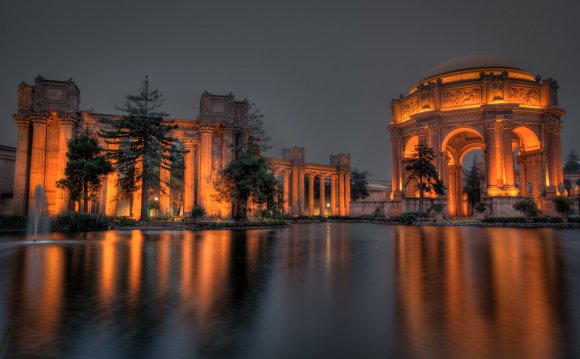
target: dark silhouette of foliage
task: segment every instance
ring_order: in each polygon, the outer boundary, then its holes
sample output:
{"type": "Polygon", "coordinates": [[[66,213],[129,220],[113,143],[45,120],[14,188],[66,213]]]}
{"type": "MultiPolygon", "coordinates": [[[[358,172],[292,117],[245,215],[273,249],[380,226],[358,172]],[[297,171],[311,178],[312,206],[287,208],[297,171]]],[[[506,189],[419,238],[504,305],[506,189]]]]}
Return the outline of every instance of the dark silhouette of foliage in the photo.
{"type": "Polygon", "coordinates": [[[538,215],[539,214],[539,210],[533,198],[528,197],[522,200],[515,203],[514,202],[513,208],[517,210],[522,212],[524,216],[524,218],[528,218],[528,215],[534,217],[538,215]]]}
{"type": "Polygon", "coordinates": [[[103,148],[101,148],[96,137],[92,135],[89,131],[85,130],[75,137],[68,141],[67,162],[65,170],[65,178],[57,180],[57,187],[68,190],[71,201],[78,202],[82,201],[82,212],[88,212],[88,207],[89,197],[95,195],[101,187],[102,181],[102,176],[114,171],[112,165],[105,157],[103,148]]]}
{"type": "Polygon", "coordinates": [[[351,189],[350,187],[351,200],[355,201],[359,199],[363,199],[369,196],[368,187],[368,181],[369,171],[360,171],[355,167],[351,172],[350,177],[350,181],[351,189]]]}
{"type": "Polygon", "coordinates": [[[443,183],[439,178],[439,175],[433,163],[435,157],[434,150],[421,142],[416,148],[416,152],[410,162],[406,167],[406,170],[410,173],[406,181],[407,184],[412,181],[416,181],[416,185],[420,195],[419,212],[423,214],[425,192],[433,191],[436,195],[444,195],[446,189],[443,183]]]}
{"type": "Polygon", "coordinates": [[[580,171],[580,161],[579,163],[580,158],[577,154],[575,150],[571,150],[567,156],[566,154],[566,162],[564,166],[564,170],[567,171],[580,171]]]}
{"type": "Polygon", "coordinates": [[[481,182],[480,163],[476,157],[475,157],[469,170],[464,170],[463,177],[463,181],[464,191],[466,192],[472,211],[481,200],[481,182]]]}

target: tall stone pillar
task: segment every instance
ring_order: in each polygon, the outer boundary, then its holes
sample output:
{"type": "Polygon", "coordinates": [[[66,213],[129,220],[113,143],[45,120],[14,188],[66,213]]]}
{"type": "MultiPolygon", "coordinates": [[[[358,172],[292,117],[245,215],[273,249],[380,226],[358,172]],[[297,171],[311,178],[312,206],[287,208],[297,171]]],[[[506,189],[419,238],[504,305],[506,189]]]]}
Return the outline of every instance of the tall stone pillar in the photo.
{"type": "Polygon", "coordinates": [[[441,159],[440,152],[441,154],[440,143],[440,133],[439,126],[437,125],[432,125],[430,131],[430,147],[432,147],[435,151],[435,155],[434,164],[437,171],[441,179],[441,159]]]}
{"type": "MultiPolygon", "coordinates": [[[[76,120],[74,117],[60,117],[60,131],[59,142],[58,159],[57,176],[56,174],[57,181],[61,179],[65,178],[65,171],[67,162],[68,142],[72,137],[73,133],[73,128],[75,124],[76,120]]],[[[68,190],[57,188],[56,189],[56,214],[66,212],[69,208],[69,195],[68,190]]]]}
{"type": "Polygon", "coordinates": [[[322,216],[326,215],[326,209],[325,180],[325,176],[326,175],[322,174],[319,176],[320,186],[320,198],[319,202],[320,206],[320,216],[322,216]]]}
{"type": "Polygon", "coordinates": [[[503,129],[500,130],[503,136],[503,151],[504,173],[504,185],[511,187],[515,187],[514,161],[512,149],[512,130],[511,121],[505,119],[503,129]]]}
{"type": "Polygon", "coordinates": [[[289,197],[289,193],[290,179],[291,173],[289,170],[285,170],[282,172],[283,176],[283,207],[284,213],[289,214],[290,214],[289,207],[290,209],[289,197]]]}
{"type": "MultiPolygon", "coordinates": [[[[106,193],[105,214],[108,216],[117,216],[118,191],[118,182],[119,174],[117,170],[115,170],[107,175],[106,180],[106,193]]],[[[116,150],[120,146],[116,144],[109,145],[111,150],[116,150]]],[[[112,164],[114,168],[116,168],[116,164],[114,161],[112,164]]]]}
{"type": "Polygon", "coordinates": [[[183,141],[186,152],[184,156],[184,196],[183,211],[183,215],[186,215],[192,212],[194,205],[194,180],[196,163],[195,162],[195,145],[194,141],[188,138],[183,141]]]}
{"type": "Polygon", "coordinates": [[[14,214],[23,215],[27,214],[28,194],[28,188],[29,180],[27,176],[28,163],[29,159],[28,155],[29,141],[29,119],[15,114],[15,120],[18,130],[18,134],[16,154],[14,179],[13,200],[13,210],[14,214]]]}
{"type": "Polygon", "coordinates": [[[518,155],[517,160],[519,171],[520,194],[520,196],[526,196],[528,195],[527,190],[527,182],[528,182],[527,178],[528,174],[528,162],[526,156],[526,155],[520,153],[520,155],[518,155]]]}
{"type": "Polygon", "coordinates": [[[332,174],[334,175],[331,175],[331,214],[333,215],[337,215],[339,214],[337,206],[337,175],[332,174]]]}
{"type": "Polygon", "coordinates": [[[449,175],[448,203],[448,211],[450,217],[456,217],[457,213],[456,190],[456,169],[455,165],[449,165],[448,168],[449,175]]]}
{"type": "Polygon", "coordinates": [[[291,196],[292,206],[292,215],[296,216],[299,215],[299,170],[298,165],[292,165],[292,192],[291,196]]]}
{"type": "Polygon", "coordinates": [[[338,175],[338,212],[340,216],[344,216],[345,214],[345,209],[344,188],[344,172],[341,170],[339,170],[338,175]]]}
{"type": "Polygon", "coordinates": [[[44,116],[36,116],[32,119],[33,127],[32,144],[30,170],[29,195],[29,208],[34,204],[34,194],[36,186],[40,184],[44,187],[44,181],[46,157],[46,146],[47,124],[47,118],[44,116]]]}
{"type": "Polygon", "coordinates": [[[487,181],[488,187],[487,189],[488,195],[495,195],[499,183],[499,179],[503,174],[498,173],[500,166],[498,157],[503,155],[500,148],[496,134],[496,126],[494,118],[490,118],[485,121],[486,135],[486,151],[487,156],[486,160],[487,168],[487,181]]]}
{"type": "MultiPolygon", "coordinates": [[[[141,190],[142,183],[142,179],[135,178],[135,183],[136,187],[140,187],[135,191],[133,192],[132,203],[132,218],[138,220],[140,219],[141,212],[142,198],[142,188],[141,190]]],[[[135,163],[135,174],[141,173],[143,164],[140,161],[135,163]]]]}
{"type": "Polygon", "coordinates": [[[308,176],[309,182],[309,216],[313,216],[314,214],[314,203],[315,199],[314,192],[314,178],[315,178],[314,174],[310,173],[308,176]]]}
{"type": "Polygon", "coordinates": [[[213,216],[212,209],[213,211],[213,186],[211,173],[212,171],[212,157],[213,135],[214,130],[212,125],[207,124],[200,127],[200,181],[198,184],[200,196],[200,205],[205,208],[208,215],[213,216]]]}
{"type": "Polygon", "coordinates": [[[304,174],[304,167],[300,165],[298,172],[298,181],[299,187],[298,191],[299,199],[299,215],[304,215],[305,213],[305,195],[304,174]]]}
{"type": "Polygon", "coordinates": [[[547,152],[548,170],[550,185],[554,186],[557,188],[559,184],[563,183],[563,173],[562,158],[560,134],[561,128],[562,127],[561,120],[557,118],[549,118],[545,123],[545,134],[548,141],[547,152]]]}
{"type": "Polygon", "coordinates": [[[392,132],[391,137],[391,149],[393,154],[392,157],[392,193],[402,190],[401,183],[401,179],[400,164],[401,160],[400,141],[400,136],[395,136],[392,132]]]}
{"type": "Polygon", "coordinates": [[[351,195],[350,191],[351,189],[350,176],[350,172],[346,172],[345,175],[345,182],[344,180],[345,186],[345,214],[346,216],[350,216],[350,209],[351,195]]]}
{"type": "Polygon", "coordinates": [[[169,164],[163,165],[162,163],[160,170],[160,179],[161,193],[159,193],[159,211],[161,215],[172,214],[170,213],[171,203],[171,193],[169,184],[170,180],[170,169],[168,168],[169,164]]]}

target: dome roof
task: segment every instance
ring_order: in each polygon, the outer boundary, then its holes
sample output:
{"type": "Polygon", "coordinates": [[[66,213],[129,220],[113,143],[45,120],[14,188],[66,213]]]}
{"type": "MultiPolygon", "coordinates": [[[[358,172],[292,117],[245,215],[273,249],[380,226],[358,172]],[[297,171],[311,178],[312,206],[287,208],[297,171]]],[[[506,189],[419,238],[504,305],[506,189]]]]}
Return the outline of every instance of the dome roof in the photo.
{"type": "Polygon", "coordinates": [[[484,68],[508,68],[522,70],[510,62],[510,61],[497,57],[488,55],[470,55],[455,58],[444,62],[432,68],[425,76],[425,78],[430,78],[434,76],[456,71],[473,69],[484,68]]]}

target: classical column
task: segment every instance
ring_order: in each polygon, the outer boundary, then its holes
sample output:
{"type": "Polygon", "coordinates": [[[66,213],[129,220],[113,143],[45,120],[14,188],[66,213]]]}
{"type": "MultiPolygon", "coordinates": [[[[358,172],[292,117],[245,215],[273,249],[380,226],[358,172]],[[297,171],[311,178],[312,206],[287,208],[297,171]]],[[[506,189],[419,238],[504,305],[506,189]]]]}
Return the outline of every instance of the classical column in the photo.
{"type": "Polygon", "coordinates": [[[201,137],[200,144],[200,183],[198,184],[200,196],[200,206],[204,207],[209,216],[213,215],[212,210],[212,205],[213,185],[211,176],[212,166],[212,156],[213,136],[214,128],[209,124],[200,125],[200,133],[201,137]]]}
{"type": "Polygon", "coordinates": [[[161,215],[170,214],[171,201],[170,200],[171,193],[169,184],[171,173],[170,175],[169,163],[163,165],[162,162],[160,170],[160,182],[161,190],[159,194],[159,211],[161,215]]]}
{"type": "Polygon", "coordinates": [[[44,186],[44,181],[46,157],[46,146],[47,124],[47,118],[44,116],[35,116],[32,120],[33,126],[32,145],[30,165],[29,199],[29,208],[34,204],[34,193],[38,184],[44,186]]]}
{"type": "Polygon", "coordinates": [[[314,199],[315,201],[314,192],[314,178],[315,178],[314,174],[310,173],[308,176],[309,182],[309,216],[313,216],[314,214],[314,199]]]}
{"type": "Polygon", "coordinates": [[[436,124],[431,126],[430,133],[430,147],[432,147],[435,151],[435,155],[434,164],[437,171],[441,179],[441,173],[440,169],[441,167],[441,159],[440,152],[441,154],[440,143],[440,133],[439,126],[436,124]]]}
{"type": "Polygon", "coordinates": [[[185,149],[187,151],[184,156],[184,193],[183,214],[186,215],[192,211],[194,206],[194,184],[195,166],[196,168],[195,159],[195,142],[191,139],[188,138],[183,140],[185,149]]]}
{"type": "Polygon", "coordinates": [[[283,207],[284,213],[289,214],[290,214],[289,209],[289,187],[291,172],[288,170],[284,170],[283,172],[282,170],[283,178],[283,207]]]}
{"type": "Polygon", "coordinates": [[[393,193],[401,190],[401,182],[400,163],[401,159],[400,146],[400,137],[391,134],[392,161],[392,181],[391,185],[393,193]]]}
{"type": "MultiPolygon", "coordinates": [[[[60,121],[59,146],[58,154],[57,181],[61,179],[65,178],[65,171],[67,162],[68,142],[72,137],[73,132],[73,128],[76,122],[76,118],[72,117],[67,117],[61,116],[60,121]]],[[[69,205],[69,196],[68,191],[57,187],[56,190],[56,213],[67,212],[69,205]]]]}
{"type": "Polygon", "coordinates": [[[448,201],[448,211],[450,217],[455,217],[457,213],[456,192],[456,169],[455,165],[449,165],[448,168],[449,175],[448,201]]]}
{"type": "Polygon", "coordinates": [[[14,116],[18,130],[18,134],[16,154],[14,179],[13,200],[13,213],[20,215],[25,215],[27,212],[28,184],[27,171],[28,167],[29,129],[29,119],[18,115],[14,116]]]}
{"type": "Polygon", "coordinates": [[[334,215],[338,215],[337,202],[337,175],[333,174],[332,176],[331,174],[331,214],[334,215]]]}
{"type": "MultiPolygon", "coordinates": [[[[118,191],[118,182],[119,174],[117,170],[115,170],[107,175],[106,180],[106,195],[105,214],[108,216],[117,216],[118,191]]],[[[109,145],[111,150],[115,150],[119,148],[118,143],[109,145]]],[[[113,160],[112,164],[114,168],[116,168],[116,164],[113,160]]]]}
{"type": "Polygon", "coordinates": [[[462,164],[458,163],[454,166],[455,168],[455,186],[456,194],[455,192],[456,208],[456,216],[461,216],[463,212],[463,200],[462,179],[463,169],[462,164]]]}
{"type": "Polygon", "coordinates": [[[563,176],[563,170],[561,164],[561,149],[560,138],[561,122],[559,119],[551,118],[545,122],[545,136],[547,140],[547,151],[548,173],[549,185],[557,188],[559,184],[564,182],[560,180],[563,176]]]}
{"type": "Polygon", "coordinates": [[[510,120],[507,119],[503,121],[503,129],[500,129],[503,135],[503,151],[504,173],[504,185],[512,187],[515,186],[514,163],[512,148],[512,128],[510,120]]]}
{"type": "Polygon", "coordinates": [[[350,192],[351,188],[350,177],[350,172],[346,172],[345,175],[345,182],[344,180],[345,186],[345,214],[346,216],[350,216],[350,206],[351,196],[350,192]]]}
{"type": "MultiPolygon", "coordinates": [[[[136,187],[140,187],[135,191],[133,192],[132,197],[132,218],[138,220],[139,220],[141,216],[142,194],[142,179],[135,178],[135,183],[136,187]]],[[[141,161],[137,161],[135,164],[135,175],[142,172],[142,165],[143,165],[141,161]]]]}
{"type": "Polygon", "coordinates": [[[298,191],[299,199],[298,198],[299,204],[299,215],[304,215],[305,213],[305,196],[304,175],[304,167],[300,165],[298,172],[298,181],[299,187],[298,191]]]}
{"type": "Polygon", "coordinates": [[[326,215],[326,210],[325,181],[325,177],[324,173],[319,175],[320,195],[319,203],[320,207],[320,215],[322,216],[326,215]]]}
{"type": "Polygon", "coordinates": [[[526,196],[528,195],[527,190],[527,186],[528,168],[526,156],[523,154],[521,152],[519,156],[518,154],[517,160],[519,171],[520,192],[520,196],[526,196]]]}
{"type": "Polygon", "coordinates": [[[495,128],[496,126],[494,117],[485,121],[486,135],[486,150],[487,154],[486,158],[487,170],[487,182],[488,186],[487,190],[489,195],[495,195],[494,189],[498,187],[498,180],[501,175],[499,171],[500,166],[498,157],[502,157],[502,153],[499,149],[499,144],[497,140],[496,132],[495,128]]]}
{"type": "Polygon", "coordinates": [[[344,216],[345,212],[345,208],[344,189],[344,173],[341,169],[338,172],[338,212],[340,216],[344,216]]]}
{"type": "Polygon", "coordinates": [[[292,167],[292,193],[291,197],[292,205],[292,215],[296,215],[295,216],[299,215],[299,170],[298,165],[293,164],[292,167]]]}

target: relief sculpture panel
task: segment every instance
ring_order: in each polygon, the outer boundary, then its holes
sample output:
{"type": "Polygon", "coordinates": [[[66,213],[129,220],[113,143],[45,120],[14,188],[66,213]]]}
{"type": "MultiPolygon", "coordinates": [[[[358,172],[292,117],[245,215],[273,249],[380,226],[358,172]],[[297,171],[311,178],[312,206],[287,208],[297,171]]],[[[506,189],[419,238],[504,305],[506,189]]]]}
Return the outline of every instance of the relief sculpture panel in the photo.
{"type": "Polygon", "coordinates": [[[533,106],[539,106],[539,90],[535,88],[521,87],[509,87],[509,101],[515,103],[533,106]]]}
{"type": "Polygon", "coordinates": [[[403,120],[410,118],[410,116],[416,113],[417,111],[417,104],[416,99],[409,100],[411,101],[406,102],[401,105],[401,115],[403,120]]]}
{"type": "Polygon", "coordinates": [[[470,88],[466,88],[454,89],[447,90],[442,93],[442,108],[450,108],[466,106],[471,105],[476,105],[481,103],[481,89],[478,87],[474,87],[470,88]]]}

